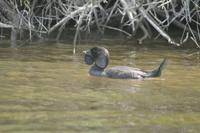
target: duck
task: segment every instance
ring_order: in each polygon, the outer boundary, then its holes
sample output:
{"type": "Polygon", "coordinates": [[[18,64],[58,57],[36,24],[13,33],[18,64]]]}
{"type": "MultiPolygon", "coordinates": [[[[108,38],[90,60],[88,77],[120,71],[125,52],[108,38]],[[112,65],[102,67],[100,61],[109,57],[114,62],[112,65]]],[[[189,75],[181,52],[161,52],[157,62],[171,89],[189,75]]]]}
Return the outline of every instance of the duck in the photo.
{"type": "Polygon", "coordinates": [[[167,60],[165,57],[163,60],[157,68],[153,70],[148,71],[137,68],[135,68],[127,66],[116,66],[108,68],[107,67],[109,64],[109,52],[106,48],[97,46],[84,51],[83,50],[85,64],[90,65],[91,65],[90,69],[89,70],[89,74],[93,76],[104,77],[112,78],[117,79],[139,79],[152,78],[161,76],[162,71],[166,65],[167,61],[167,60]]]}

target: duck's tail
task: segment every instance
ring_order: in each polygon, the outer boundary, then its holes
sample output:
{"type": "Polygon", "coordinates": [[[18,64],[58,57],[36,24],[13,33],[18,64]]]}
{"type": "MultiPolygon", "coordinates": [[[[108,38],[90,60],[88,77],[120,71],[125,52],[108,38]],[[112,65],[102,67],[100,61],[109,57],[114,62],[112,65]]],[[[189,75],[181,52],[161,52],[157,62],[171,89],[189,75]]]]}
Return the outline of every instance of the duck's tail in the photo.
{"type": "Polygon", "coordinates": [[[165,67],[167,63],[167,59],[165,58],[161,63],[159,67],[156,69],[150,72],[149,72],[147,77],[157,77],[161,76],[162,71],[165,67]]]}

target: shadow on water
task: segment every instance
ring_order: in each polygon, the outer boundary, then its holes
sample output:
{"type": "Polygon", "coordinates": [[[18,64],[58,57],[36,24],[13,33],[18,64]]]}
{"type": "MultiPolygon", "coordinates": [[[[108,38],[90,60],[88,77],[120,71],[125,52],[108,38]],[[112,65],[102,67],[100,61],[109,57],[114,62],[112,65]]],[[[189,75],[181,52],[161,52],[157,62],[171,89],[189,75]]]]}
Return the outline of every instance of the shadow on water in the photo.
{"type": "Polygon", "coordinates": [[[78,47],[76,55],[72,55],[72,49],[71,45],[58,44],[35,46],[28,46],[16,49],[4,48],[0,48],[0,131],[5,133],[10,132],[23,133],[42,133],[69,132],[78,133],[82,132],[87,133],[100,133],[104,132],[115,133],[130,133],[134,132],[141,133],[197,133],[200,131],[200,87],[199,89],[200,67],[199,56],[195,55],[196,50],[191,50],[168,48],[167,46],[149,47],[126,45],[118,45],[102,45],[109,49],[111,53],[111,61],[109,66],[126,65],[146,69],[152,69],[158,66],[161,60],[165,57],[169,58],[169,63],[163,74],[160,78],[144,80],[124,80],[93,77],[88,74],[89,66],[84,65],[82,51],[95,45],[94,44],[80,45],[78,47]]]}

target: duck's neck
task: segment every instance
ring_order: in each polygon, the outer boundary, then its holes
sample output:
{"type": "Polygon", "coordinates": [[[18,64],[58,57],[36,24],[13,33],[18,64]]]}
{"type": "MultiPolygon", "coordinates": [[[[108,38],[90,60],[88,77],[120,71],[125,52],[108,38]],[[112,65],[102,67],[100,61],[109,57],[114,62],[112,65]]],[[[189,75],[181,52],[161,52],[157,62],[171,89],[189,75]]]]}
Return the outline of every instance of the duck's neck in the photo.
{"type": "Polygon", "coordinates": [[[90,72],[90,75],[97,76],[106,76],[106,75],[103,68],[99,68],[98,66],[94,65],[90,68],[89,74],[90,72]]]}

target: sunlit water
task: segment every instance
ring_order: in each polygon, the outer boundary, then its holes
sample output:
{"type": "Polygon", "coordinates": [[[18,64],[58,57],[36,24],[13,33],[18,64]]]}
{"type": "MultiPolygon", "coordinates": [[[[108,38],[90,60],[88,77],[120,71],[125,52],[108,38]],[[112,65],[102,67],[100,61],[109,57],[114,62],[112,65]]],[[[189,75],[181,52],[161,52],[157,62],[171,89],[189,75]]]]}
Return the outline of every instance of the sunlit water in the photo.
{"type": "Polygon", "coordinates": [[[168,45],[160,47],[149,47],[129,45],[102,45],[110,50],[111,60],[109,66],[124,65],[146,69],[152,69],[157,67],[164,57],[168,58],[168,64],[161,77],[159,78],[144,80],[125,80],[93,77],[88,74],[89,66],[84,65],[82,51],[92,47],[96,44],[86,45],[79,45],[76,56],[72,54],[72,45],[62,44],[47,45],[27,46],[16,49],[8,48],[0,48],[0,132],[3,133],[97,133],[200,133],[200,65],[199,54],[194,50],[189,50],[169,48],[168,45]]]}

